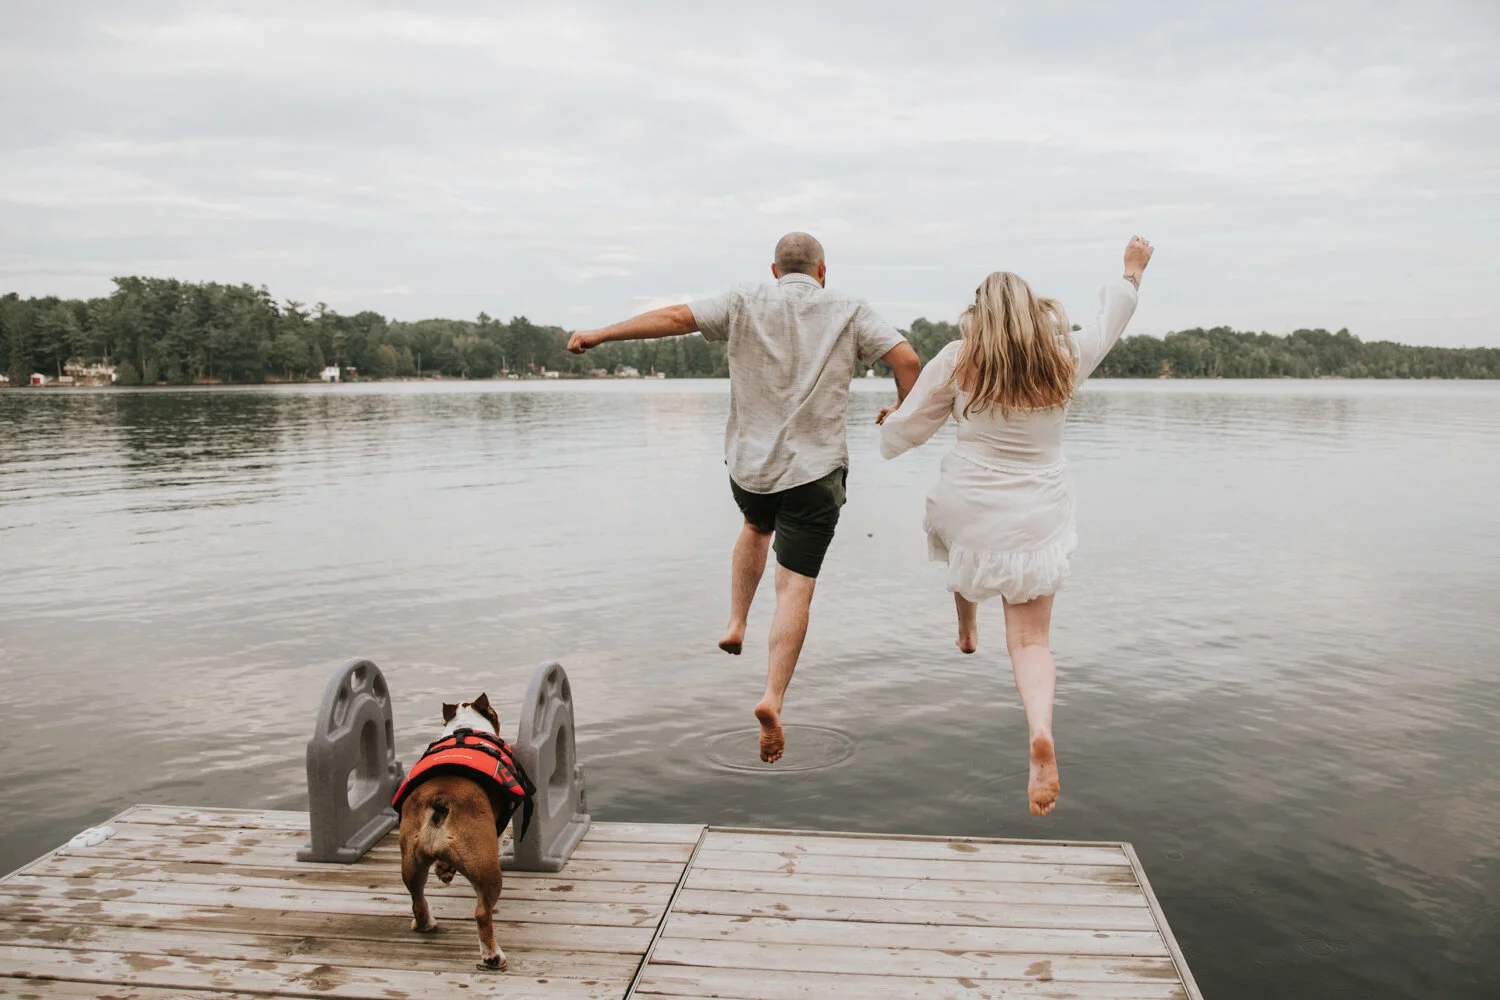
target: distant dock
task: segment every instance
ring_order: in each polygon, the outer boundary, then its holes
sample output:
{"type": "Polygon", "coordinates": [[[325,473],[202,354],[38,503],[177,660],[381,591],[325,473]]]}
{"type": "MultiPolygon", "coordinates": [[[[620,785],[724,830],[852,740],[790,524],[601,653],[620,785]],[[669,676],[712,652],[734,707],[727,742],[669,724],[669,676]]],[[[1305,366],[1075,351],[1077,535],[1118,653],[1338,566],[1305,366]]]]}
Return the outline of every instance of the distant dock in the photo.
{"type": "Polygon", "coordinates": [[[495,974],[477,970],[472,895],[461,878],[448,888],[432,880],[427,891],[442,930],[431,936],[411,932],[409,899],[400,879],[397,834],[391,832],[355,864],[298,863],[294,855],[310,836],[307,813],[138,805],[111,820],[115,835],[93,846],[64,846],[0,880],[0,997],[57,1000],[88,997],[124,1000],[243,1000],[266,996],[370,1000],[445,997],[617,1000],[627,997],[771,999],[834,997],[903,1000],[1034,998],[1197,1000],[1201,997],[1137,858],[1128,844],[915,837],[594,822],[561,873],[507,871],[494,925],[511,970],[495,974]]]}

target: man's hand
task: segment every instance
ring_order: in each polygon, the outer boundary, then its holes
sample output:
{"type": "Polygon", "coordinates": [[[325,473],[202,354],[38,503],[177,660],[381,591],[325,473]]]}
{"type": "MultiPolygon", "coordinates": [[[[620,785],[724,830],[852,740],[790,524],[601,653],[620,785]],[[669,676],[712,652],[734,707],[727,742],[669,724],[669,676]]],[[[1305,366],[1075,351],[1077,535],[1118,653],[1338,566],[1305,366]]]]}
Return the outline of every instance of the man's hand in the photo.
{"type": "Polygon", "coordinates": [[[588,350],[599,345],[603,341],[597,330],[579,331],[572,333],[567,346],[568,351],[575,354],[583,354],[588,350]]]}
{"type": "Polygon", "coordinates": [[[881,408],[878,413],[875,421],[877,425],[882,425],[888,416],[899,408],[899,404],[896,406],[890,406],[881,408]]]}
{"type": "Polygon", "coordinates": [[[1133,236],[1129,242],[1125,251],[1124,258],[1125,278],[1138,288],[1144,271],[1149,263],[1154,249],[1148,241],[1138,236],[1133,236]]]}

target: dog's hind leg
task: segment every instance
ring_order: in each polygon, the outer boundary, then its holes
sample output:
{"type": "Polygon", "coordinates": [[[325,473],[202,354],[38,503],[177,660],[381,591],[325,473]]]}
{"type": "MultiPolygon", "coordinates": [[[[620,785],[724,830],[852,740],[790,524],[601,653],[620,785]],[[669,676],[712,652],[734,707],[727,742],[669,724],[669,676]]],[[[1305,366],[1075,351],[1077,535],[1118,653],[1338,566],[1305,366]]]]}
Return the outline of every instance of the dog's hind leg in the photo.
{"type": "Polygon", "coordinates": [[[419,859],[417,850],[405,849],[402,856],[402,877],[411,897],[413,913],[412,930],[421,933],[431,932],[437,930],[437,923],[431,914],[430,908],[425,896],[425,887],[432,859],[419,859]]]}
{"type": "Polygon", "coordinates": [[[493,924],[493,910],[500,896],[502,879],[497,851],[494,855],[479,859],[464,871],[476,894],[475,917],[481,949],[481,968],[497,970],[504,970],[508,964],[506,957],[496,943],[493,924]]]}

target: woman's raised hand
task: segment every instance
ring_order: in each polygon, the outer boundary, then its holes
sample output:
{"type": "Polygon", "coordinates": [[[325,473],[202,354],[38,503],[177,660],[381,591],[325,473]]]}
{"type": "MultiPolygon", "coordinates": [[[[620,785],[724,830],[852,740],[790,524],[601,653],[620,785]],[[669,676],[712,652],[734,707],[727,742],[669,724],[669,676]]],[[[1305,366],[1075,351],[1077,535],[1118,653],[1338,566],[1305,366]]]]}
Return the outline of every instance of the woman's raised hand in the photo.
{"type": "Polygon", "coordinates": [[[1150,242],[1138,236],[1133,236],[1127,245],[1124,255],[1125,272],[1124,277],[1138,287],[1142,274],[1149,263],[1154,250],[1150,242]]]}

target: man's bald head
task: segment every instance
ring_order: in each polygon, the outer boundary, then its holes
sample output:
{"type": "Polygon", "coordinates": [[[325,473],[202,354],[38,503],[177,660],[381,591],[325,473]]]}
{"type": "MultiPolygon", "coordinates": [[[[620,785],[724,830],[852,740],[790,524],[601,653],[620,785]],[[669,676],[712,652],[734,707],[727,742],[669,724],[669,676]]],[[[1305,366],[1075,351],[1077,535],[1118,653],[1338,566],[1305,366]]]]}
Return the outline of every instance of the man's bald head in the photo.
{"type": "Polygon", "coordinates": [[[824,249],[817,239],[804,232],[793,232],[782,237],[778,242],[775,249],[774,263],[775,271],[778,277],[792,273],[801,273],[822,279],[821,271],[824,264],[824,249]]]}

